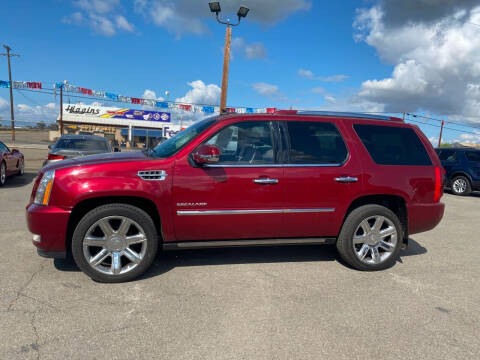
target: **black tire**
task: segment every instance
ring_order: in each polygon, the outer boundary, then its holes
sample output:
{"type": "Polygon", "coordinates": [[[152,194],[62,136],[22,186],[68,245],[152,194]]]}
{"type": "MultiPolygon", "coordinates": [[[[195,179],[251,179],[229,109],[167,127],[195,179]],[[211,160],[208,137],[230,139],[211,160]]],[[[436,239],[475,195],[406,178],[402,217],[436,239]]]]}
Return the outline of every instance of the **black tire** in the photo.
{"type": "Polygon", "coordinates": [[[0,163],[0,187],[4,185],[6,181],[6,165],[4,161],[3,161],[1,162],[0,163]]]}
{"type": "Polygon", "coordinates": [[[336,243],[337,249],[342,259],[355,269],[365,271],[372,271],[383,270],[394,265],[398,258],[402,247],[403,239],[403,228],[397,216],[389,208],[374,204],[361,206],[355,209],[348,215],[343,225],[339,236],[336,243]],[[354,249],[353,239],[354,233],[362,221],[374,216],[382,216],[389,220],[394,226],[397,233],[396,244],[389,256],[383,261],[377,264],[368,264],[362,261],[358,258],[354,249]]]}
{"type": "Polygon", "coordinates": [[[452,179],[451,186],[452,193],[455,195],[462,196],[468,196],[471,194],[472,190],[471,184],[468,178],[464,176],[460,175],[456,176],[452,179]],[[459,182],[463,185],[461,186],[457,186],[455,182],[459,182]]]}
{"type": "Polygon", "coordinates": [[[156,256],[158,249],[159,238],[152,218],[143,210],[134,206],[119,203],[117,204],[111,204],[100,206],[90,211],[80,220],[75,229],[72,240],[72,254],[75,262],[80,269],[94,280],[99,282],[110,283],[116,283],[130,281],[136,278],[142,274],[150,267],[156,256]],[[106,274],[97,270],[88,263],[83,251],[83,244],[84,238],[88,230],[99,220],[111,216],[121,216],[132,220],[142,227],[146,237],[146,250],[142,259],[135,268],[123,274],[106,274]]]}
{"type": "Polygon", "coordinates": [[[24,159],[20,159],[19,162],[19,170],[17,174],[17,176],[23,176],[24,174],[24,159]]]}

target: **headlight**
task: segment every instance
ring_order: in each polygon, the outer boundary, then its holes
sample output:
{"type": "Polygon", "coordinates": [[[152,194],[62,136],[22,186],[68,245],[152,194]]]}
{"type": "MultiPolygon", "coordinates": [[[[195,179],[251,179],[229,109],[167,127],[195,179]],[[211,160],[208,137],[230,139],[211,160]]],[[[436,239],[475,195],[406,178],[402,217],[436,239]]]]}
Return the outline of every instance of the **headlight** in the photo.
{"type": "Polygon", "coordinates": [[[38,186],[35,197],[34,202],[35,204],[44,205],[48,205],[49,200],[54,180],[55,170],[50,170],[45,172],[38,186]]]}

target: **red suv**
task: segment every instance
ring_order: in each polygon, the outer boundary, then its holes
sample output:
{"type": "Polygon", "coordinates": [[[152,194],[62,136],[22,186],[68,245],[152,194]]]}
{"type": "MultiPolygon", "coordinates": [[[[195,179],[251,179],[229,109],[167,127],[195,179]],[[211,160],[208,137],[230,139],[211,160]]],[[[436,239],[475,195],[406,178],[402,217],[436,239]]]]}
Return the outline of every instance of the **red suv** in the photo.
{"type": "Polygon", "coordinates": [[[64,257],[70,253],[79,267],[94,280],[105,282],[118,282],[130,280],[142,274],[153,262],[159,247],[166,250],[229,246],[307,244],[335,244],[342,258],[352,267],[362,270],[379,270],[392,266],[407,243],[409,234],[430,230],[438,224],[444,214],[444,204],[439,202],[443,192],[443,177],[440,161],[429,141],[419,129],[396,118],[348,113],[326,113],[298,111],[279,111],[274,114],[237,114],[212,117],[196,123],[150,151],[95,155],[54,163],[43,168],[35,182],[27,211],[28,225],[40,255],[48,257],[64,257]]]}

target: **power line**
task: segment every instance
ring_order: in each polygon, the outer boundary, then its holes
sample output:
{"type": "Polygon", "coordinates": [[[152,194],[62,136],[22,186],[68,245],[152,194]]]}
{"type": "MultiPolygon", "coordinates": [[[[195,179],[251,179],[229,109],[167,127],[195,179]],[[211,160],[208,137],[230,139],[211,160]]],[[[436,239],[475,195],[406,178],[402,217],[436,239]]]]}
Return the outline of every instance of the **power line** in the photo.
{"type": "Polygon", "coordinates": [[[463,127],[476,129],[480,129],[480,126],[475,126],[471,124],[460,123],[460,122],[449,120],[444,120],[436,118],[420,115],[410,113],[406,113],[407,115],[419,118],[422,118],[435,121],[447,123],[452,124],[463,127]]]}
{"type": "MultiPolygon", "coordinates": [[[[446,127],[443,128],[449,130],[458,132],[462,133],[466,133],[476,135],[480,135],[480,133],[463,130],[462,130],[446,127]]],[[[432,124],[427,122],[417,121],[419,120],[406,119],[406,121],[409,121],[422,124],[431,126],[439,128],[443,127],[440,125],[432,124]]]]}

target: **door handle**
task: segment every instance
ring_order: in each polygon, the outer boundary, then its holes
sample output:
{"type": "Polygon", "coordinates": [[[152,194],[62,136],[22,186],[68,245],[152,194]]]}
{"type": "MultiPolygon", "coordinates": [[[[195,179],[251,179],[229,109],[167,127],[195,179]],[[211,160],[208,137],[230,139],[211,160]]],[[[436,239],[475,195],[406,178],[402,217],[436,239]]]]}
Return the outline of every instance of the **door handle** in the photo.
{"type": "Polygon", "coordinates": [[[259,179],[254,179],[253,182],[259,184],[276,184],[278,183],[278,179],[268,178],[257,178],[259,179]]]}
{"type": "Polygon", "coordinates": [[[337,177],[333,179],[337,182],[344,183],[348,183],[357,182],[358,180],[358,178],[356,177],[351,177],[348,176],[344,177],[337,177]]]}

